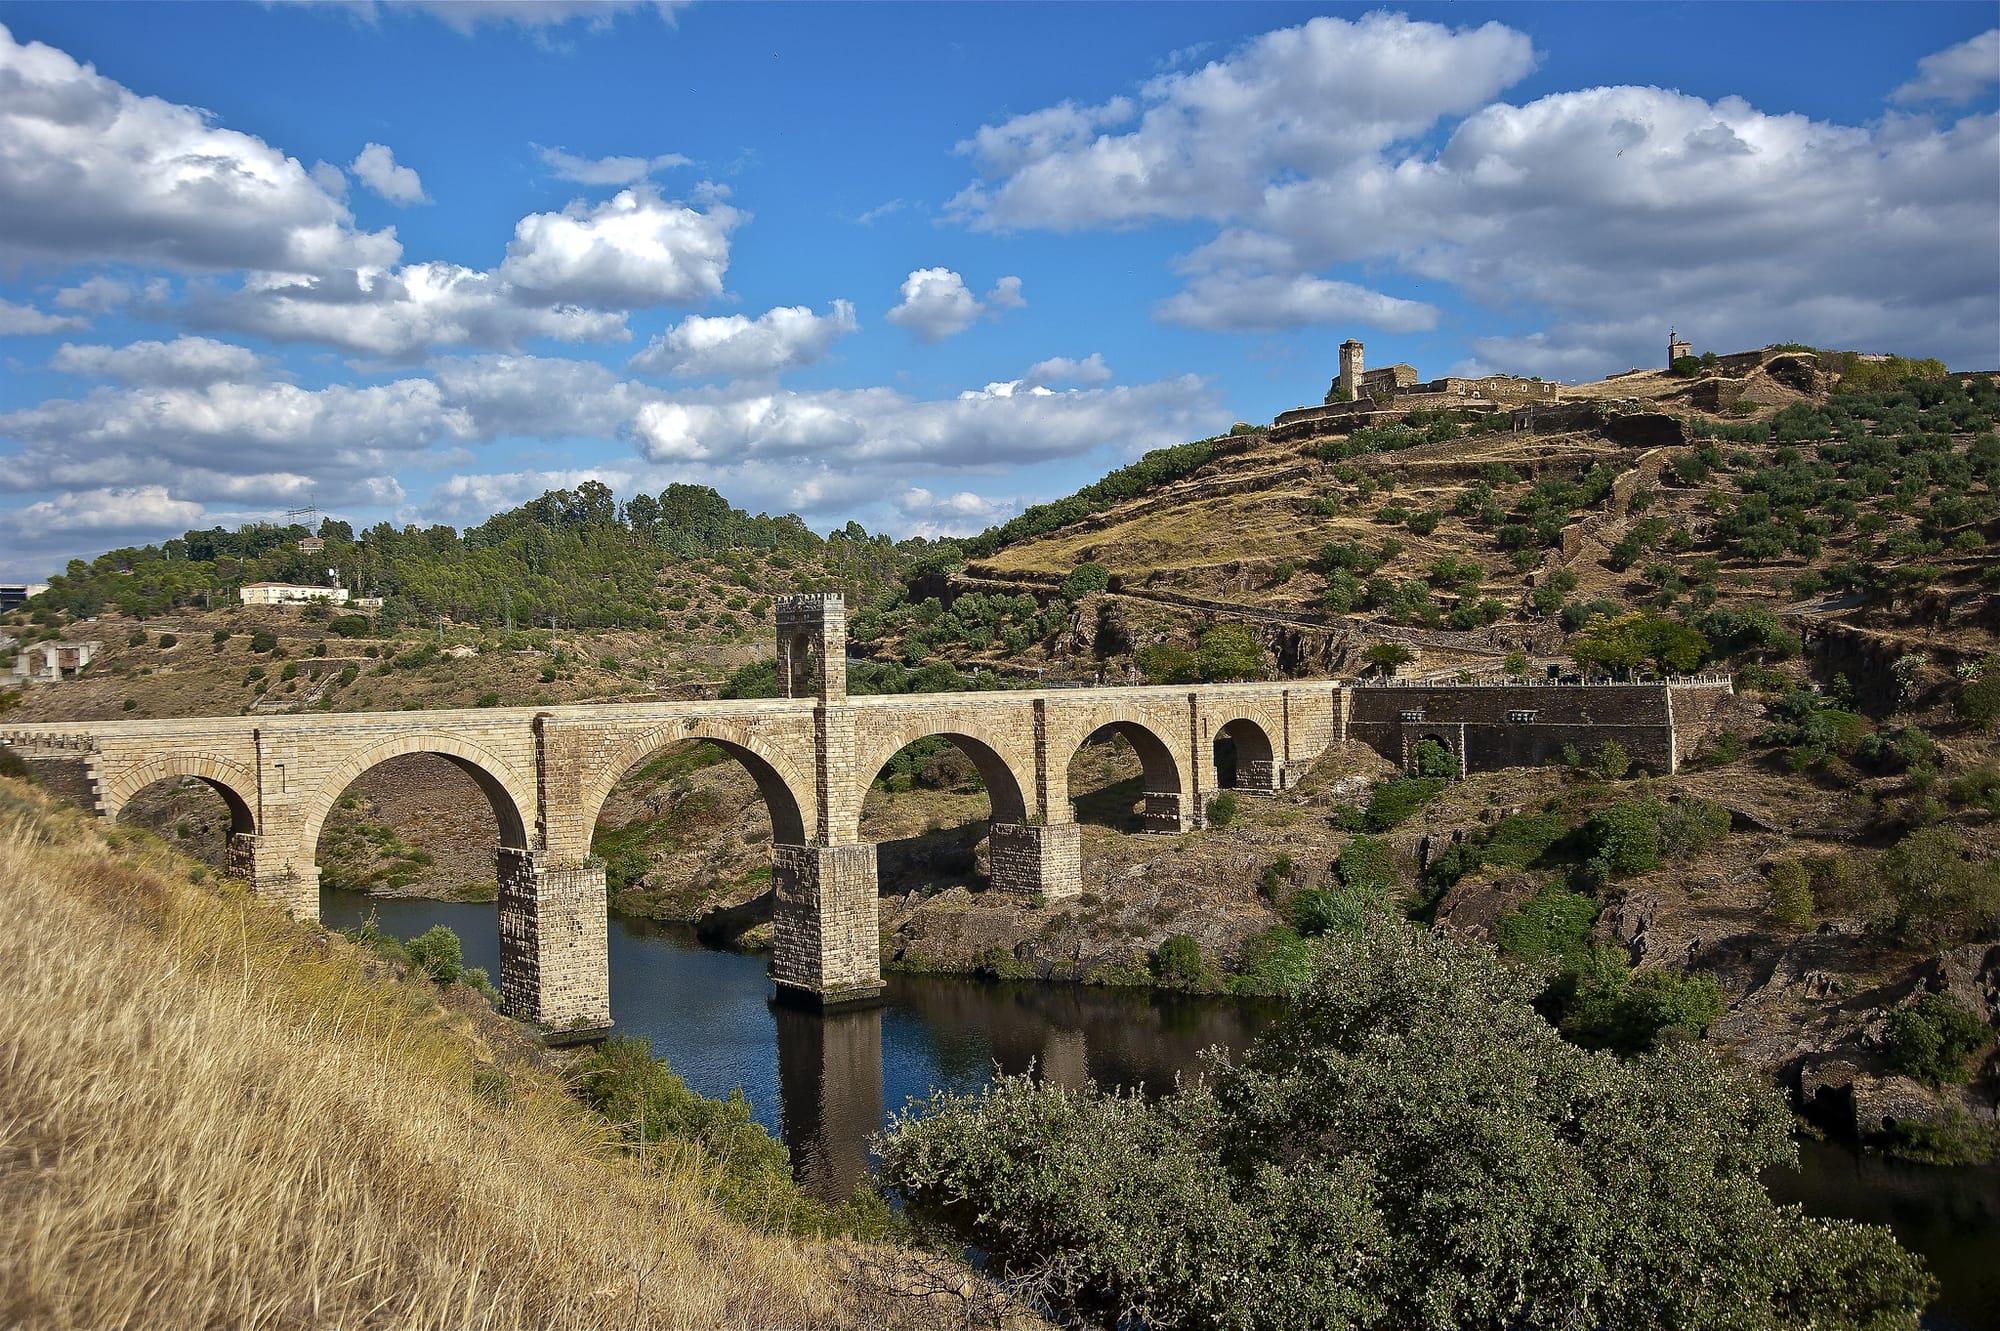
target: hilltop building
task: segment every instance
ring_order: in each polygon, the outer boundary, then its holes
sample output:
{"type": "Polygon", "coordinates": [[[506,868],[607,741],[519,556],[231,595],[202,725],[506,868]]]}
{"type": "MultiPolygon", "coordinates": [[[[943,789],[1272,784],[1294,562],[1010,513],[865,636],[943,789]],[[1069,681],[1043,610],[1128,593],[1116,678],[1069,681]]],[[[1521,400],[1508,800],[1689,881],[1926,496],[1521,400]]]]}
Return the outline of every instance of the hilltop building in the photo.
{"type": "Polygon", "coordinates": [[[1365,370],[1363,342],[1349,338],[1339,349],[1339,374],[1332,383],[1322,405],[1287,410],[1274,420],[1271,436],[1274,440],[1309,438],[1322,433],[1346,433],[1359,426],[1394,420],[1416,410],[1466,410],[1490,412],[1556,404],[1559,390],[1554,383],[1503,375],[1474,378],[1452,376],[1420,382],[1416,368],[1401,363],[1374,370],[1365,370]]]}
{"type": "Polygon", "coordinates": [[[28,599],[40,594],[48,589],[48,584],[38,583],[36,584],[0,584],[0,612],[9,611],[19,607],[28,599]]]}
{"type": "Polygon", "coordinates": [[[295,585],[271,582],[244,584],[240,589],[241,602],[245,605],[273,606],[300,605],[316,602],[345,604],[350,596],[346,588],[295,585]]]}
{"type": "Polygon", "coordinates": [[[101,641],[57,641],[32,644],[17,656],[12,672],[15,680],[53,682],[75,677],[101,650],[101,641]]]}

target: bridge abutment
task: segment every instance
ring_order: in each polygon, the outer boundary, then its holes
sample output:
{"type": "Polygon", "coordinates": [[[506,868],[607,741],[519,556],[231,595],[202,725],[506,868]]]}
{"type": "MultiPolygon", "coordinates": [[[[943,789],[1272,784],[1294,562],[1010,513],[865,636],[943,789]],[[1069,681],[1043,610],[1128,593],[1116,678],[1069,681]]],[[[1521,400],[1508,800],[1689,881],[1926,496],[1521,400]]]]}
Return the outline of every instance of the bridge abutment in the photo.
{"type": "Polygon", "coordinates": [[[993,888],[1016,895],[1047,900],[1057,900],[1078,895],[1082,888],[1080,830],[1076,824],[1035,824],[992,821],[989,825],[989,878],[993,888]]]}
{"type": "Polygon", "coordinates": [[[829,846],[773,845],[773,975],[781,998],[815,1007],[839,1006],[876,999],[882,989],[876,849],[872,844],[857,843],[829,846]]]}
{"type": "Polygon", "coordinates": [[[501,1008],[509,1015],[560,1031],[590,1029],[610,1026],[606,888],[603,866],[551,863],[542,852],[503,847],[498,856],[501,1008]]]}

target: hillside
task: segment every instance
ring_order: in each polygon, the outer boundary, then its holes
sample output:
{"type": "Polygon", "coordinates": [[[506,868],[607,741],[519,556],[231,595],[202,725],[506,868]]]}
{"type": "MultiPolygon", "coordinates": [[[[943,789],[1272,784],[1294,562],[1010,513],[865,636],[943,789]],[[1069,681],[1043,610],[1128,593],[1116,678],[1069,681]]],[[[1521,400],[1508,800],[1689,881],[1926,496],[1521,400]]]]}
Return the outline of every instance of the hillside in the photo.
{"type": "MultiPolygon", "coordinates": [[[[587,1110],[535,1046],[468,987],[404,978],[345,939],[285,919],[139,835],[102,830],[11,780],[0,780],[0,901],[13,925],[0,940],[0,1040],[9,1072],[0,1082],[0,1322],[17,1327],[194,1326],[823,1327],[938,1324],[947,1311],[878,1286],[884,1273],[943,1270],[934,1260],[890,1248],[790,1237],[783,1218],[790,1187],[781,1150],[763,1142],[764,1177],[759,1226],[728,1217],[722,1206],[749,1197],[743,1164],[656,1119],[645,1136],[587,1110]]],[[[690,1098],[652,1073],[655,1106],[690,1098]]]]}

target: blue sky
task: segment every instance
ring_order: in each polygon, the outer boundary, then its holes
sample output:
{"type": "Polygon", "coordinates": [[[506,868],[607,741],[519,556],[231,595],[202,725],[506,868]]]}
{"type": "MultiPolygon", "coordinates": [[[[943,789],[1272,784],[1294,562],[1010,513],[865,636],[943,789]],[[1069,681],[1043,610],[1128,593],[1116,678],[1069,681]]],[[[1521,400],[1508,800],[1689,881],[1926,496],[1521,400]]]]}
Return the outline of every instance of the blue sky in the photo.
{"type": "Polygon", "coordinates": [[[417,4],[0,4],[0,580],[34,579],[104,550],[304,505],[352,520],[468,524],[552,488],[598,475],[623,495],[696,480],[748,507],[905,535],[971,532],[1154,448],[1319,399],[1345,337],[1365,340],[1369,363],[1582,380],[1659,359],[1668,325],[1720,352],[1786,339],[2000,366],[2000,38],[1993,4],[1061,5],[417,4]]]}

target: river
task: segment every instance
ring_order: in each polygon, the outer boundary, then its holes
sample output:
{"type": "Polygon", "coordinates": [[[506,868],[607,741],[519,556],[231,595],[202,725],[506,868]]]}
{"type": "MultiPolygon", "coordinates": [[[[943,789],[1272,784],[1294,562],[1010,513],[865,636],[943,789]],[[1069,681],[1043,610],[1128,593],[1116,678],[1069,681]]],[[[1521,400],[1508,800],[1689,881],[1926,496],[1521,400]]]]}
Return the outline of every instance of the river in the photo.
{"type": "MultiPolygon", "coordinates": [[[[1198,1053],[1213,1044],[1240,1051],[1275,1012],[1275,1005],[1241,1000],[892,974],[880,1006],[822,1016],[775,1004],[764,957],[706,948],[689,929],[613,914],[608,934],[612,1007],[619,1033],[644,1036],[695,1091],[716,1097],[742,1087],[759,1121],[789,1146],[801,1186],[824,1199],[844,1198],[870,1171],[868,1139],[894,1112],[933,1089],[970,1093],[982,1087],[995,1065],[1011,1073],[1033,1066],[1062,1082],[1165,1088],[1198,1065],[1198,1053]]],[[[1927,1331],[2000,1331],[2000,1168],[1944,1170],[1905,1165],[1831,1144],[1806,1142],[1799,1171],[1778,1171],[1766,1180],[1775,1195],[1817,1214],[1887,1224],[1906,1247],[1923,1254],[1942,1283],[1943,1294],[1923,1323],[1927,1331]]],[[[376,898],[326,889],[322,917],[331,928],[355,928],[372,914],[384,931],[406,940],[442,923],[461,937],[465,963],[498,975],[497,909],[494,905],[376,898]]]]}

